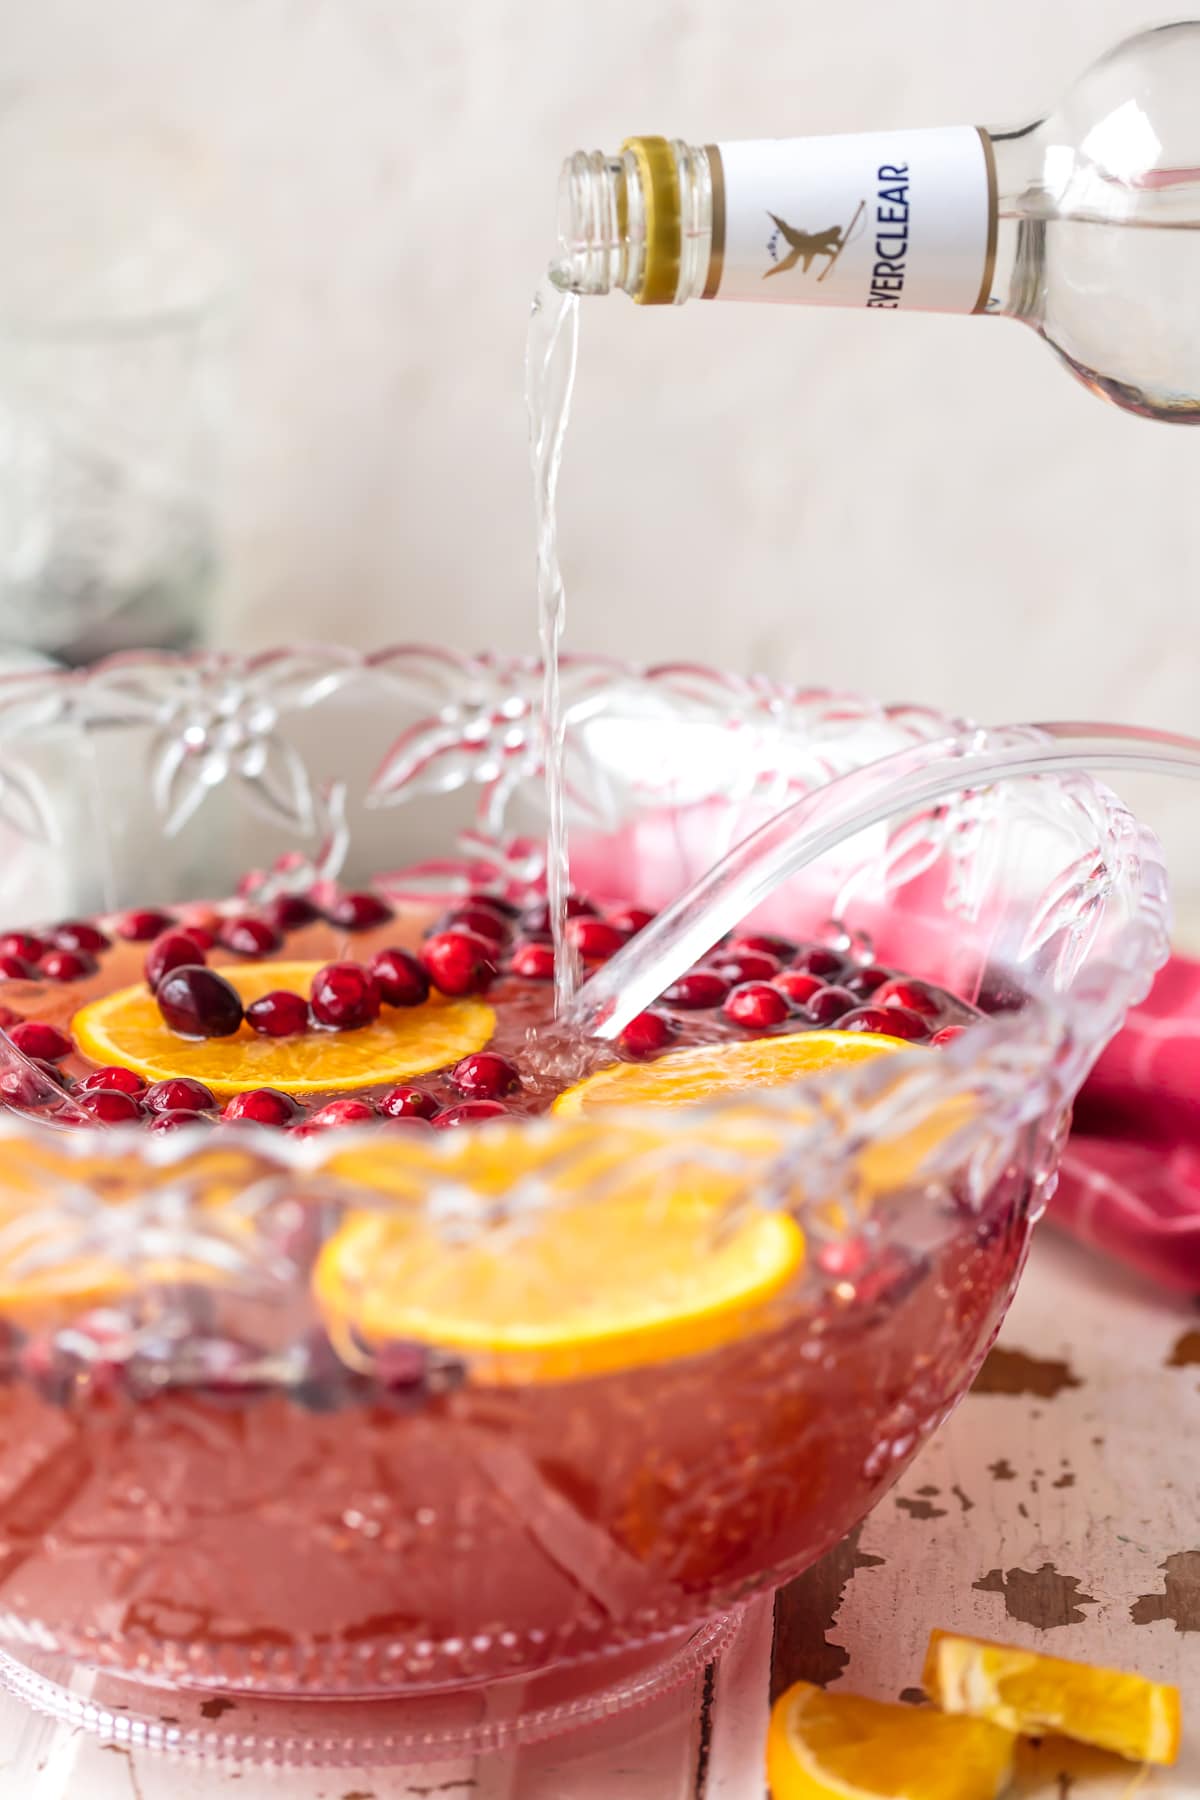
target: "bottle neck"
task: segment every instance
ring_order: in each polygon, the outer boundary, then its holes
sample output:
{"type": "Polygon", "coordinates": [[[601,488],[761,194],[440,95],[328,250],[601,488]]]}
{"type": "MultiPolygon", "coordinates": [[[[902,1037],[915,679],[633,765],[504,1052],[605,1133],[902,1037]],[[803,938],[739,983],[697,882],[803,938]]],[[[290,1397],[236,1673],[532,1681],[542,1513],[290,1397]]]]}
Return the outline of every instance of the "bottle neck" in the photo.
{"type": "Polygon", "coordinates": [[[641,304],[678,304],[694,298],[728,298],[901,310],[1010,313],[1018,309],[1018,231],[1011,222],[1029,158],[1028,133],[993,136],[974,127],[697,146],[660,138],[631,138],[616,157],[578,151],[564,166],[559,195],[559,283],[582,295],[622,291],[641,304]]]}

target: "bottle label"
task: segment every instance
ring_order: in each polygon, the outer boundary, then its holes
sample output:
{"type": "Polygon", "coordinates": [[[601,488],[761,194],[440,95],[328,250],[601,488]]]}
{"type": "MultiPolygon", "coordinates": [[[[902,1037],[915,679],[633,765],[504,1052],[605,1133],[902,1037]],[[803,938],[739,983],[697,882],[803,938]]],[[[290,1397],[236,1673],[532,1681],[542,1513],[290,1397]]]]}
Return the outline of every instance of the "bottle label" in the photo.
{"type": "Polygon", "coordinates": [[[985,131],[965,127],[727,143],[708,147],[713,184],[713,238],[705,297],[841,306],[970,313],[986,307],[994,269],[996,233],[996,183],[992,147],[985,131]]]}

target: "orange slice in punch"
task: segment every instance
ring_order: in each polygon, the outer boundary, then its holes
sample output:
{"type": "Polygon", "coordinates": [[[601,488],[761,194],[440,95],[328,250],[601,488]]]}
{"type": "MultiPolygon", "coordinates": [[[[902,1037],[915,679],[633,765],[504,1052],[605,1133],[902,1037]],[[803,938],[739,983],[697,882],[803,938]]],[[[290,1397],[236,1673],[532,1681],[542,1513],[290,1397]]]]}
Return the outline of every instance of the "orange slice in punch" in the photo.
{"type": "MultiPolygon", "coordinates": [[[[221,1097],[265,1086],[296,1094],[349,1091],[409,1079],[443,1067],[486,1045],[494,1032],[495,1016],[490,1006],[473,999],[450,1000],[435,993],[418,1008],[386,1009],[376,1022],[355,1031],[310,1033],[273,1040],[244,1026],[231,1037],[196,1041],[177,1036],[165,1023],[148,988],[141,984],[112,992],[77,1011],[70,1025],[81,1052],[101,1065],[121,1064],[152,1082],[182,1076],[196,1078],[221,1097]]],[[[245,1004],[278,988],[307,995],[314,975],[324,965],[316,962],[261,962],[221,968],[245,1004]]]]}

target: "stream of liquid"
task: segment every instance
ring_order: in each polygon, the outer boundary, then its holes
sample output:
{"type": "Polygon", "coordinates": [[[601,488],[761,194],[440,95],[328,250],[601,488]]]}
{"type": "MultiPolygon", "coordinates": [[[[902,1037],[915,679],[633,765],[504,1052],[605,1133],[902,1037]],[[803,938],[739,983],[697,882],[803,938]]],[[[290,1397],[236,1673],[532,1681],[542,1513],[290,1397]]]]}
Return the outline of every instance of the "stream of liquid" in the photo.
{"type": "Polygon", "coordinates": [[[568,833],[565,812],[565,730],[559,680],[559,650],[565,619],[565,593],[558,553],[556,491],[576,371],[578,332],[578,299],[558,288],[547,275],[536,290],[531,309],[526,349],[525,390],[534,491],[539,639],[543,664],[542,732],[548,824],[546,858],[547,897],[555,955],[555,1015],[566,1010],[580,982],[580,957],[566,937],[567,901],[570,889],[568,833]]]}

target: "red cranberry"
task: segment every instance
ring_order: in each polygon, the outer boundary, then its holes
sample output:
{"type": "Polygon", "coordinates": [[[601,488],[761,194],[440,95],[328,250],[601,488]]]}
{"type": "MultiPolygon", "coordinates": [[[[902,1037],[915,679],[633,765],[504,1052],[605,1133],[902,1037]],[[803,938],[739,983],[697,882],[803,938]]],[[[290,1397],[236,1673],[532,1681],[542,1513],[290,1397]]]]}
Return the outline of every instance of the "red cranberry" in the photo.
{"type": "Polygon", "coordinates": [[[61,1090],[65,1078],[53,1064],[31,1059],[31,1067],[0,1069],[0,1099],[4,1104],[33,1107],[45,1104],[61,1090]]]}
{"type": "Polygon", "coordinates": [[[521,1086],[520,1076],[509,1061],[495,1053],[484,1051],[465,1056],[450,1072],[450,1081],[459,1092],[471,1098],[491,1100],[512,1092],[521,1086]]]}
{"type": "Polygon", "coordinates": [[[200,1113],[216,1110],[217,1102],[210,1089],[204,1084],[192,1078],[176,1077],[157,1082],[148,1089],[144,1098],[144,1105],[152,1112],[173,1112],[200,1113]]]}
{"type": "Polygon", "coordinates": [[[330,1102],[311,1115],[302,1129],[306,1131],[310,1129],[322,1130],[335,1127],[343,1127],[374,1123],[378,1117],[376,1110],[369,1102],[359,1098],[342,1098],[330,1102]]]}
{"type": "Polygon", "coordinates": [[[723,1003],[729,992],[730,982],[716,971],[708,969],[694,969],[683,976],[667,990],[662,998],[670,1005],[681,1010],[704,1010],[717,1007],[723,1003]]]}
{"type": "Polygon", "coordinates": [[[307,1000],[301,995],[285,990],[273,990],[249,1004],[245,1010],[246,1023],[258,1034],[274,1038],[293,1036],[307,1032],[309,1025],[309,1008],[307,1000]]]}
{"type": "Polygon", "coordinates": [[[147,952],[144,963],[145,978],[153,991],[164,976],[172,969],[204,964],[204,953],[198,947],[190,931],[172,930],[163,934],[154,941],[147,952]]]}
{"type": "Polygon", "coordinates": [[[328,908],[326,916],[331,924],[349,931],[366,930],[382,924],[393,917],[393,909],[375,894],[368,892],[354,892],[341,895],[328,908]]]}
{"type": "Polygon", "coordinates": [[[728,996],[722,1008],[725,1017],[745,1029],[764,1030],[779,1024],[792,1015],[792,1004],[779,989],[765,982],[751,981],[737,986],[728,996]]]}
{"type": "Polygon", "coordinates": [[[801,948],[792,961],[792,968],[830,980],[840,979],[845,967],[845,959],[835,951],[820,945],[810,945],[801,948]]]}
{"type": "Polygon", "coordinates": [[[501,944],[507,942],[512,932],[511,921],[488,904],[474,903],[455,907],[440,921],[435,930],[458,929],[472,931],[494,943],[501,944]]]}
{"type": "Polygon", "coordinates": [[[511,973],[525,979],[540,981],[551,981],[554,977],[555,959],[552,945],[528,940],[517,945],[512,952],[509,965],[511,973]]]}
{"type": "Polygon", "coordinates": [[[212,904],[202,901],[183,903],[177,910],[178,921],[181,928],[188,930],[197,928],[215,937],[222,921],[220,912],[212,904]]]}
{"type": "Polygon", "coordinates": [[[95,1088],[78,1092],[77,1097],[79,1105],[99,1122],[106,1124],[118,1124],[135,1122],[142,1116],[142,1106],[138,1099],[117,1089],[95,1088]]]}
{"type": "Polygon", "coordinates": [[[114,921],[114,928],[118,936],[129,941],[148,942],[170,928],[174,922],[170,915],[156,909],[134,909],[123,914],[114,921]]]}
{"type": "Polygon", "coordinates": [[[548,936],[552,930],[552,920],[549,906],[546,901],[532,903],[524,909],[520,917],[519,927],[523,934],[534,938],[548,936]]]}
{"type": "Polygon", "coordinates": [[[833,1023],[855,1008],[858,1003],[857,997],[844,987],[830,985],[823,987],[805,1003],[807,1012],[818,1025],[827,1025],[833,1023]]]}
{"type": "Polygon", "coordinates": [[[96,972],[97,965],[94,958],[88,953],[63,949],[54,949],[44,954],[38,965],[39,972],[49,980],[67,982],[82,979],[96,972]]]}
{"type": "Polygon", "coordinates": [[[126,1068],[119,1066],[107,1066],[98,1068],[87,1075],[80,1084],[80,1090],[109,1089],[120,1091],[139,1099],[146,1091],[147,1084],[141,1076],[126,1068]]]}
{"type": "Polygon", "coordinates": [[[217,941],[216,934],[206,926],[198,924],[188,924],[180,927],[180,934],[190,939],[202,956],[214,947],[217,941]]]}
{"type": "Polygon", "coordinates": [[[210,1117],[196,1112],[180,1110],[168,1110],[151,1115],[146,1128],[152,1132],[163,1132],[179,1129],[211,1126],[213,1122],[210,1117]]]}
{"type": "Polygon", "coordinates": [[[747,951],[736,955],[723,953],[713,958],[713,964],[732,984],[739,985],[746,982],[769,982],[780,970],[779,960],[772,955],[760,952],[747,951]]]}
{"type": "Polygon", "coordinates": [[[378,1103],[380,1112],[392,1119],[413,1118],[425,1121],[431,1120],[440,1109],[440,1103],[433,1095],[419,1088],[400,1085],[390,1090],[378,1103]]]}
{"type": "Polygon", "coordinates": [[[444,995],[459,996],[484,993],[490,987],[497,974],[497,946],[476,934],[459,930],[450,930],[436,935],[425,941],[419,958],[433,983],[444,995]]]}
{"type": "Polygon", "coordinates": [[[819,978],[802,971],[792,969],[783,971],[772,979],[773,984],[792,1001],[801,1005],[808,1003],[821,989],[823,985],[819,978]]]}
{"type": "Polygon", "coordinates": [[[71,1038],[56,1025],[39,1021],[27,1020],[12,1026],[9,1033],[12,1042],[26,1055],[34,1059],[55,1063],[70,1055],[74,1047],[71,1038]]]}
{"type": "Polygon", "coordinates": [[[497,894],[480,891],[473,891],[466,897],[466,905],[486,905],[506,918],[513,921],[520,917],[522,908],[512,901],[497,894]]]}
{"type": "Polygon", "coordinates": [[[586,916],[596,916],[599,910],[595,904],[586,896],[573,891],[567,898],[565,908],[567,919],[586,916]]]}
{"type": "Polygon", "coordinates": [[[961,1025],[949,1025],[935,1032],[929,1041],[932,1046],[943,1046],[955,1041],[962,1036],[967,1027],[961,1025]]]}
{"type": "Polygon", "coordinates": [[[862,1272],[868,1261],[870,1252],[867,1245],[860,1237],[841,1240],[832,1240],[822,1245],[817,1253],[816,1260],[823,1273],[833,1279],[852,1279],[862,1272]]]}
{"type": "Polygon", "coordinates": [[[657,914],[645,908],[630,906],[611,912],[608,916],[608,923],[629,936],[634,935],[650,924],[657,914]]]}
{"type": "Polygon", "coordinates": [[[567,921],[567,936],[587,961],[599,961],[606,960],[617,952],[627,940],[627,934],[611,923],[589,916],[578,916],[567,921]]]}
{"type": "Polygon", "coordinates": [[[33,966],[22,958],[12,953],[0,953],[0,978],[31,980],[37,979],[37,972],[33,966]]]}
{"type": "Polygon", "coordinates": [[[430,989],[429,977],[416,956],[401,948],[388,948],[379,951],[369,960],[368,969],[378,982],[384,1004],[395,1007],[409,1007],[421,1004],[427,1000],[430,989]]]}
{"type": "Polygon", "coordinates": [[[677,1029],[669,1018],[654,1010],[647,1010],[631,1019],[619,1036],[619,1044],[624,1053],[632,1059],[639,1060],[652,1056],[672,1041],[676,1034],[677,1029]]]}
{"type": "Polygon", "coordinates": [[[12,1025],[19,1022],[22,1016],[9,1007],[0,1005],[0,1028],[7,1029],[12,1025]]]}
{"type": "Polygon", "coordinates": [[[298,1117],[303,1108],[291,1096],[272,1088],[265,1087],[236,1094],[227,1101],[222,1113],[223,1120],[243,1120],[275,1127],[288,1125],[298,1117]]]}
{"type": "Polygon", "coordinates": [[[942,1012],[942,1002],[924,982],[895,979],[884,982],[873,993],[873,1004],[877,1006],[901,1006],[926,1018],[934,1018],[942,1012]]]}
{"type": "Polygon", "coordinates": [[[92,923],[85,921],[67,921],[55,927],[51,934],[51,941],[57,948],[94,953],[109,948],[111,940],[105,933],[92,923]]]}
{"type": "Polygon", "coordinates": [[[478,1099],[469,1101],[439,1113],[432,1122],[436,1129],[451,1129],[461,1125],[479,1123],[509,1116],[507,1108],[499,1101],[488,1099],[478,1099]]]}
{"type": "Polygon", "coordinates": [[[321,1024],[340,1030],[354,1030],[368,1025],[378,1017],[381,1005],[380,984],[365,966],[353,962],[343,961],[325,965],[312,979],[310,1005],[313,1016],[321,1024]]]}
{"type": "Polygon", "coordinates": [[[196,1038],[226,1037],[235,1034],[242,1023],[243,1007],[240,997],[231,984],[218,972],[199,965],[172,968],[159,982],[155,996],[160,1013],[170,1029],[181,1035],[196,1038]]]}
{"type": "Polygon", "coordinates": [[[282,943],[282,937],[275,927],[264,919],[246,915],[225,921],[218,934],[218,940],[223,947],[239,955],[248,957],[267,956],[278,950],[282,943]]]}
{"type": "Polygon", "coordinates": [[[851,1032],[871,1032],[909,1040],[916,1040],[928,1036],[927,1022],[918,1015],[898,1006],[881,1007],[869,1006],[847,1013],[840,1022],[839,1029],[851,1032]]]}
{"type": "Polygon", "coordinates": [[[17,931],[6,934],[0,940],[0,954],[17,958],[28,963],[37,961],[50,946],[46,941],[30,933],[17,931]]]}
{"type": "Polygon", "coordinates": [[[790,960],[795,954],[798,946],[791,940],[777,935],[761,933],[737,936],[726,946],[729,956],[740,957],[749,952],[770,955],[781,964],[790,960]]]}
{"type": "Polygon", "coordinates": [[[267,916],[278,931],[285,933],[302,928],[314,922],[321,916],[316,906],[306,896],[295,894],[282,894],[275,897],[265,908],[267,916]]]}
{"type": "Polygon", "coordinates": [[[872,995],[891,979],[890,972],[876,965],[867,965],[852,969],[844,978],[844,986],[851,992],[864,998],[872,995]]]}

